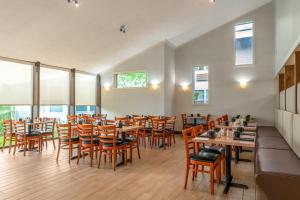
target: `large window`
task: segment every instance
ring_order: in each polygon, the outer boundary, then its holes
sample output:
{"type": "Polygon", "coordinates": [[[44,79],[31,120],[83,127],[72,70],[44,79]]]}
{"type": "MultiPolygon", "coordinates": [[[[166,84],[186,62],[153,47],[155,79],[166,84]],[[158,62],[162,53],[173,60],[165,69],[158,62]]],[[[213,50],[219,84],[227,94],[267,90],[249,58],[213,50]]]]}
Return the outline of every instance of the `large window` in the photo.
{"type": "Polygon", "coordinates": [[[248,23],[239,24],[235,25],[235,65],[249,65],[254,63],[254,22],[250,22],[248,23]]]}
{"type": "Polygon", "coordinates": [[[80,73],[76,73],[75,76],[75,92],[76,96],[75,97],[76,105],[96,105],[96,76],[94,75],[80,73]]]}
{"type": "Polygon", "coordinates": [[[146,72],[126,72],[122,73],[116,73],[115,76],[115,84],[116,88],[139,88],[146,87],[147,85],[147,76],[146,72]]]}
{"type": "Polygon", "coordinates": [[[91,115],[96,114],[96,106],[76,106],[76,115],[84,114],[91,115]]]}
{"type": "Polygon", "coordinates": [[[197,67],[194,67],[193,81],[194,79],[193,88],[193,100],[194,104],[208,104],[209,98],[209,73],[208,66],[195,66],[197,67]]]}
{"type": "Polygon", "coordinates": [[[33,74],[32,69],[33,69],[32,65],[24,64],[13,62],[4,61],[0,60],[0,93],[1,95],[0,100],[0,104],[5,105],[32,105],[32,76],[33,74]]]}
{"type": "Polygon", "coordinates": [[[70,86],[69,85],[70,81],[69,76],[69,71],[62,70],[58,69],[41,67],[40,72],[40,103],[43,105],[68,105],[69,103],[69,94],[70,96],[69,90],[70,86]]]}
{"type": "Polygon", "coordinates": [[[45,106],[40,106],[40,116],[41,118],[45,117],[50,118],[56,118],[59,123],[66,123],[67,121],[68,110],[68,106],[66,105],[43,105],[45,106]]]}

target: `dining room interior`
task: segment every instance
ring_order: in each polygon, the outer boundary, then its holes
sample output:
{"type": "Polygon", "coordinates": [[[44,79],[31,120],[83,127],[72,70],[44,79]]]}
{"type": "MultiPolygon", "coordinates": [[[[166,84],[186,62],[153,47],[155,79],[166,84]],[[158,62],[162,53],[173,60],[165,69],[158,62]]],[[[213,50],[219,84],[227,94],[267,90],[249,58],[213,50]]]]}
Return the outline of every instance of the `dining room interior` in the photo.
{"type": "Polygon", "coordinates": [[[249,1],[231,0],[151,0],[46,0],[0,1],[0,200],[34,200],[51,199],[164,200],[224,199],[247,200],[300,200],[300,14],[300,0],[253,0],[249,1]]]}

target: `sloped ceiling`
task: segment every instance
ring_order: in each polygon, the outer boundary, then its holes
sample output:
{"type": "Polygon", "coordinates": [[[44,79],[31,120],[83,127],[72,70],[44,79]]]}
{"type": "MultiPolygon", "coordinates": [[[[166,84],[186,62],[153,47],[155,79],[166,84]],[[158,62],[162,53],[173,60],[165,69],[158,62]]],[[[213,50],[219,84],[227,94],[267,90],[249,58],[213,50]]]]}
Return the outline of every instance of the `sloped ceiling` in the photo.
{"type": "Polygon", "coordinates": [[[79,0],[80,4],[78,8],[70,4],[65,0],[0,0],[0,56],[40,62],[52,65],[71,68],[75,67],[82,70],[93,72],[100,72],[119,63],[161,41],[168,40],[176,46],[180,45],[195,38],[255,9],[271,1],[272,0],[217,0],[214,5],[208,0],[79,0]],[[119,29],[121,24],[128,24],[128,34],[120,34],[119,29]]]}

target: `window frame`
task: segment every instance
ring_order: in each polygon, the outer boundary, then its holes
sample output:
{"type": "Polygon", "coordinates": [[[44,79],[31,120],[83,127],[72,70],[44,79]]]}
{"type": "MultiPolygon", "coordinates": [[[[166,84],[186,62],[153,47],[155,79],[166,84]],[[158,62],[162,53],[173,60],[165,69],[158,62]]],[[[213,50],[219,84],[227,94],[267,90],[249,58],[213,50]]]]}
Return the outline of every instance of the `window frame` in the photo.
{"type": "Polygon", "coordinates": [[[234,62],[234,67],[238,68],[241,67],[251,67],[255,66],[256,62],[256,25],[255,20],[244,20],[246,21],[241,21],[237,23],[234,23],[233,28],[233,49],[234,56],[233,64],[234,62]],[[252,54],[252,64],[237,64],[236,61],[236,40],[235,36],[236,30],[235,32],[235,27],[239,25],[248,24],[248,23],[252,23],[253,25],[253,35],[252,39],[253,43],[252,54]]]}
{"type": "Polygon", "coordinates": [[[210,71],[210,66],[207,64],[203,64],[201,65],[194,65],[192,68],[192,77],[193,75],[192,79],[193,83],[192,81],[192,104],[196,106],[206,106],[210,105],[211,100],[211,96],[210,87],[211,89],[210,81],[211,77],[210,73],[211,69],[210,71]],[[205,65],[208,69],[208,96],[207,94],[208,99],[207,103],[196,103],[194,99],[195,83],[196,79],[195,81],[195,67],[205,67],[205,65]]]}
{"type": "Polygon", "coordinates": [[[117,89],[145,89],[149,87],[148,78],[148,72],[145,70],[131,70],[133,71],[129,70],[131,71],[122,71],[114,72],[112,76],[113,76],[113,81],[114,85],[113,83],[114,87],[112,88],[117,89]],[[120,74],[124,74],[127,73],[145,73],[146,77],[146,83],[145,87],[125,87],[121,88],[117,87],[117,75],[120,74]]]}

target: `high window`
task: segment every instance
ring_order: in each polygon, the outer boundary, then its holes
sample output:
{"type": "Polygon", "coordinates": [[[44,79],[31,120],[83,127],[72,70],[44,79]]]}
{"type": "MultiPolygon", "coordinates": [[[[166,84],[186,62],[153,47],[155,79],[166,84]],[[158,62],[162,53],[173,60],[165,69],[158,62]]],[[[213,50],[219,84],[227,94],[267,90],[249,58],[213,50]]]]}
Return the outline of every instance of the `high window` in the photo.
{"type": "Polygon", "coordinates": [[[115,87],[118,88],[142,88],[147,86],[147,76],[146,72],[125,72],[121,73],[116,73],[114,79],[115,77],[115,87]]]}
{"type": "Polygon", "coordinates": [[[254,64],[254,24],[253,22],[249,22],[247,23],[239,24],[235,25],[235,65],[249,65],[254,64]]]}
{"type": "Polygon", "coordinates": [[[194,66],[193,83],[193,100],[194,104],[208,104],[209,100],[209,73],[208,66],[196,66],[195,68],[194,66]]]}
{"type": "Polygon", "coordinates": [[[96,114],[96,106],[76,106],[76,115],[84,114],[91,115],[96,114]]]}

